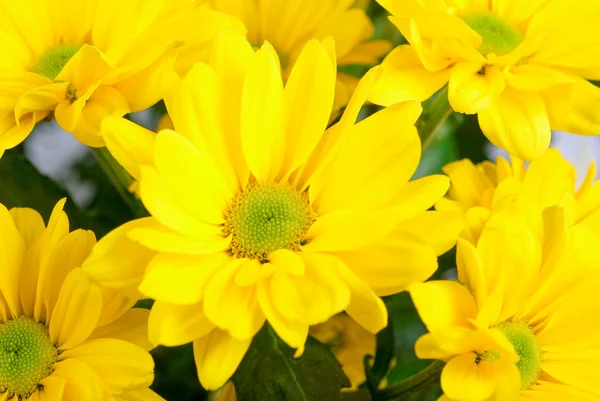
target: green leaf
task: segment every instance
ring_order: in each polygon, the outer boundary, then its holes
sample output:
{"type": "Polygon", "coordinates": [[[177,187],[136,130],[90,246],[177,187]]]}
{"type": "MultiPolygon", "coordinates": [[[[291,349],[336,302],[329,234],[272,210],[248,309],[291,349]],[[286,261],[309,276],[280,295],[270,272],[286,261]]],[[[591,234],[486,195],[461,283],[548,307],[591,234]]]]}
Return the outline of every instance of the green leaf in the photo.
{"type": "Polygon", "coordinates": [[[307,342],[304,354],[299,358],[294,358],[295,350],[286,345],[276,334],[269,325],[267,323],[254,338],[250,348],[239,367],[233,378],[238,401],[338,401],[342,399],[340,392],[341,388],[350,387],[350,382],[343,372],[341,366],[332,353],[329,347],[310,337],[307,342]]]}

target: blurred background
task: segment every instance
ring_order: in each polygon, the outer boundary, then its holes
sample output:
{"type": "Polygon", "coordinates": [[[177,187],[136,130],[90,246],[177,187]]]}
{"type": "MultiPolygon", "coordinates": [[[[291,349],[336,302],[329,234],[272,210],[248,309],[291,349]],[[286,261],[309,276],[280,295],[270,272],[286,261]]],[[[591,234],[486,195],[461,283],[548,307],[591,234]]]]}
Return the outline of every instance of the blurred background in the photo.
{"type": "MultiPolygon", "coordinates": [[[[47,218],[57,199],[68,197],[67,211],[73,228],[93,228],[98,238],[135,216],[130,207],[113,187],[90,151],[70,135],[64,132],[53,122],[44,122],[37,125],[34,133],[19,147],[6,153],[0,160],[0,202],[9,207],[24,206],[35,208],[47,218]]],[[[500,150],[490,145],[480,131],[476,119],[472,116],[453,115],[434,139],[424,156],[414,178],[426,175],[441,173],[441,167],[451,161],[468,158],[477,163],[503,154],[500,150]]],[[[199,401],[211,399],[201,388],[196,377],[191,346],[174,348],[160,347],[153,351],[156,362],[156,380],[153,388],[167,400],[188,401],[199,401]]],[[[395,383],[424,368],[429,362],[416,359],[413,350],[414,342],[425,330],[407,294],[399,294],[385,299],[390,313],[395,346],[395,358],[386,382],[395,383]]],[[[555,131],[551,147],[557,147],[577,169],[578,179],[582,180],[591,161],[600,159],[600,137],[583,137],[555,131]]],[[[405,41],[387,19],[386,13],[375,3],[361,1],[376,25],[376,38],[383,38],[399,44],[405,41]]],[[[134,121],[154,131],[165,107],[160,104],[151,109],[128,116],[134,121]]],[[[436,277],[453,278],[455,274],[454,252],[442,256],[436,277]]],[[[436,386],[414,396],[415,400],[435,400],[440,393],[436,386]]],[[[359,77],[365,72],[365,68],[351,67],[343,70],[359,77]]],[[[361,115],[366,116],[377,109],[367,105],[361,115]]],[[[151,302],[144,302],[140,306],[149,307],[151,302]]]]}

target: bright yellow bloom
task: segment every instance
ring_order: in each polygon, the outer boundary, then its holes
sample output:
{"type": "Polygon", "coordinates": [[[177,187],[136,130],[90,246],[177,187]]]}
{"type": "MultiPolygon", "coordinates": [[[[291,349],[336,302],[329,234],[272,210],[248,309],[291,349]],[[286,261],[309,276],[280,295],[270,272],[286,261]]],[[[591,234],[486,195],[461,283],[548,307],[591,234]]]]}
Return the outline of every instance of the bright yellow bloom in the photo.
{"type": "Polygon", "coordinates": [[[59,2],[52,0],[25,0],[21,1],[1,0],[0,5],[0,132],[0,154],[22,142],[37,122],[54,117],[62,128],[72,133],[84,144],[97,147],[104,145],[100,133],[100,121],[107,116],[122,116],[127,113],[147,108],[160,99],[160,78],[176,47],[186,40],[186,52],[200,53],[218,30],[226,26],[237,26],[242,29],[241,24],[233,18],[211,10],[206,6],[195,6],[193,1],[137,0],[67,0],[59,2]]]}
{"type": "Polygon", "coordinates": [[[565,400],[590,401],[600,398],[600,384],[595,373],[600,366],[600,326],[595,317],[600,306],[600,235],[584,222],[567,229],[566,210],[554,205],[543,212],[529,196],[521,195],[493,211],[476,245],[464,240],[458,240],[457,259],[459,283],[451,281],[434,281],[414,284],[410,289],[411,296],[429,332],[416,341],[416,353],[420,358],[447,360],[441,376],[441,384],[445,394],[444,400],[463,401],[565,400]]]}
{"type": "Polygon", "coordinates": [[[94,234],[89,231],[79,230],[69,233],[69,222],[63,210],[64,200],[57,204],[46,228],[40,214],[30,209],[15,208],[10,211],[0,204],[0,253],[3,257],[0,272],[0,400],[59,401],[89,401],[98,400],[133,401],[159,401],[163,399],[147,388],[153,381],[153,360],[148,351],[151,347],[147,339],[148,310],[131,309],[133,302],[111,290],[102,290],[88,278],[79,267],[89,255],[96,241],[94,234]]]}
{"type": "Polygon", "coordinates": [[[502,157],[498,158],[495,164],[489,161],[476,165],[466,159],[450,163],[443,167],[443,171],[450,177],[452,185],[446,197],[436,203],[436,210],[457,212],[465,217],[466,228],[461,235],[475,244],[482,228],[494,206],[505,201],[507,197],[513,197],[518,194],[523,194],[531,197],[542,210],[554,205],[560,205],[566,208],[569,226],[585,221],[600,230],[600,183],[594,182],[596,171],[594,163],[590,166],[583,184],[576,189],[576,173],[574,167],[564,159],[557,149],[549,149],[541,158],[530,163],[528,167],[520,160],[513,157],[510,162],[502,157]]]}
{"type": "Polygon", "coordinates": [[[411,99],[425,100],[448,83],[448,100],[455,111],[468,114],[477,114],[481,129],[491,142],[524,160],[538,159],[549,146],[552,129],[587,135],[600,135],[600,91],[585,79],[600,79],[600,5],[599,1],[535,0],[377,0],[394,15],[390,18],[411,45],[401,45],[390,53],[383,62],[383,74],[370,99],[376,103],[387,105],[411,99]]]}
{"type": "MultiPolygon", "coordinates": [[[[322,40],[331,34],[335,43],[335,55],[338,66],[355,65],[371,66],[379,63],[380,59],[391,50],[391,43],[383,40],[371,40],[375,27],[359,4],[354,0],[258,0],[254,1],[240,0],[209,0],[216,10],[235,15],[244,22],[248,31],[247,38],[253,46],[260,47],[264,41],[270,42],[278,54],[285,81],[289,75],[295,61],[305,45],[311,39],[322,40]]],[[[333,117],[337,116],[340,109],[347,104],[359,80],[349,74],[339,73],[337,77],[333,117]]]]}
{"type": "Polygon", "coordinates": [[[373,334],[386,326],[387,312],[379,296],[403,291],[410,283],[428,278],[437,269],[437,256],[453,246],[462,224],[455,213],[425,211],[444,195],[449,185],[447,177],[433,176],[409,182],[420,159],[420,141],[413,125],[422,109],[416,101],[391,107],[355,124],[357,117],[377,70],[372,70],[361,83],[340,122],[326,130],[333,103],[336,72],[332,41],[310,41],[297,60],[284,88],[276,51],[267,42],[257,53],[243,37],[226,31],[215,40],[215,52],[210,64],[197,63],[182,81],[173,73],[174,89],[164,98],[176,131],[164,130],[155,134],[124,119],[108,118],[102,128],[113,155],[140,180],[141,199],[153,217],[127,223],[103,239],[86,267],[88,273],[106,285],[132,294],[138,290],[156,300],[149,320],[151,341],[170,346],[193,341],[200,380],[208,390],[222,386],[235,370],[255,334],[267,320],[282,339],[301,354],[310,327],[344,311],[373,334]],[[122,242],[127,236],[141,243],[133,247],[122,242]]]}

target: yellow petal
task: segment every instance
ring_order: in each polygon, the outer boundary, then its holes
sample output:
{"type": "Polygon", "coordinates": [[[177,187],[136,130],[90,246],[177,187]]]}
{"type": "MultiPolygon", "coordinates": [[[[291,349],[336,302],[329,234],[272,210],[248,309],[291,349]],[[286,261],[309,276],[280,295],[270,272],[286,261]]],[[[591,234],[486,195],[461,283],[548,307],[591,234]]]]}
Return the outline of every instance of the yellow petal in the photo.
{"type": "Polygon", "coordinates": [[[103,120],[101,129],[103,137],[107,147],[112,155],[127,171],[133,177],[139,180],[141,177],[140,165],[151,165],[153,160],[153,152],[155,137],[154,133],[126,119],[114,117],[108,117],[103,120]]]}
{"type": "Polygon", "coordinates": [[[198,376],[203,387],[209,390],[215,390],[224,385],[227,380],[229,380],[237,368],[249,347],[251,342],[251,338],[244,340],[236,340],[223,331],[216,329],[210,333],[203,337],[194,341],[194,354],[198,376]]]}
{"type": "MultiPolygon", "coordinates": [[[[239,128],[231,131],[226,131],[226,121],[233,105],[224,104],[222,97],[226,95],[216,72],[206,64],[198,63],[190,71],[168,98],[167,106],[174,126],[178,133],[186,138],[204,155],[202,163],[213,165],[223,181],[222,185],[232,194],[240,190],[239,178],[238,173],[243,173],[245,164],[241,150],[239,135],[239,128]]],[[[202,179],[202,175],[196,179],[202,179]]]]}
{"type": "Polygon", "coordinates": [[[222,237],[222,227],[215,226],[203,225],[198,228],[206,230],[202,236],[192,236],[180,234],[160,224],[155,225],[135,228],[128,233],[128,237],[146,247],[158,252],[162,252],[184,254],[196,254],[200,255],[213,253],[228,250],[231,246],[231,237],[222,237]]]}
{"type": "Polygon", "coordinates": [[[343,311],[348,305],[350,301],[350,292],[345,282],[339,275],[337,268],[339,261],[329,255],[301,253],[301,256],[306,266],[306,271],[303,277],[299,277],[284,273],[276,273],[270,281],[270,288],[277,310],[285,317],[291,320],[313,325],[325,322],[334,315],[343,311]]]}
{"type": "Polygon", "coordinates": [[[90,87],[98,83],[112,72],[113,68],[108,60],[102,52],[97,48],[88,44],[84,44],[80,50],[69,60],[55,80],[71,83],[74,87],[81,91],[85,91],[90,87]]]}
{"type": "Polygon", "coordinates": [[[374,292],[347,267],[342,264],[338,264],[338,272],[345,280],[350,290],[351,295],[350,303],[346,309],[346,311],[357,323],[370,332],[375,334],[388,325],[388,314],[384,303],[374,292]]]}
{"type": "Polygon", "coordinates": [[[35,394],[39,396],[38,401],[50,401],[63,400],[63,397],[66,381],[65,379],[56,375],[51,375],[39,381],[42,388],[38,390],[35,394]]]}
{"type": "Polygon", "coordinates": [[[339,258],[363,281],[380,296],[391,295],[406,290],[411,283],[424,281],[434,273],[438,266],[436,255],[433,248],[410,232],[401,230],[395,229],[389,236],[366,247],[357,250],[335,253],[339,258]]]}
{"type": "Polygon", "coordinates": [[[70,233],[60,241],[52,252],[47,262],[46,267],[48,273],[43,277],[42,286],[42,292],[47,313],[51,314],[59,296],[63,283],[70,272],[74,269],[80,267],[90,254],[92,248],[96,243],[96,239],[93,231],[77,230],[70,233]]]}
{"type": "MultiPolygon", "coordinates": [[[[199,219],[181,205],[154,168],[145,166],[141,166],[142,177],[140,183],[140,195],[145,207],[158,222],[179,233],[191,236],[203,236],[210,227],[210,224],[199,219]]],[[[218,218],[213,212],[217,209],[213,206],[209,212],[202,213],[214,218],[218,218]]],[[[204,198],[204,203],[208,203],[210,199],[204,198]]]]}
{"type": "Polygon", "coordinates": [[[534,0],[526,2],[522,2],[518,0],[492,0],[492,11],[496,13],[500,16],[506,19],[516,26],[528,20],[545,4],[545,0],[534,0]]]}
{"type": "Polygon", "coordinates": [[[426,283],[414,283],[409,289],[412,299],[419,314],[429,331],[433,331],[451,326],[459,326],[468,327],[469,320],[475,318],[477,314],[477,307],[472,296],[466,288],[460,284],[452,281],[430,281],[426,283]]]}
{"type": "Polygon", "coordinates": [[[259,305],[255,286],[240,287],[235,284],[235,277],[240,267],[249,261],[243,259],[236,259],[216,272],[209,280],[205,288],[204,305],[204,311],[207,317],[219,328],[228,332],[233,337],[241,340],[252,338],[260,329],[264,323],[265,318],[259,305]]]}
{"type": "Polygon", "coordinates": [[[300,164],[304,163],[322,136],[327,126],[333,103],[335,83],[334,67],[323,45],[314,39],[307,43],[296,61],[286,84],[283,96],[283,104],[285,119],[285,156],[280,177],[295,170],[300,164]]]}
{"type": "MultiPolygon", "coordinates": [[[[77,139],[84,144],[94,147],[101,147],[106,145],[101,134],[101,124],[104,118],[113,116],[120,118],[131,111],[125,98],[114,88],[107,86],[99,86],[93,93],[86,103],[80,115],[74,128],[70,130],[77,139]]],[[[57,122],[61,123],[61,113],[59,108],[56,113],[57,122]]],[[[67,126],[62,128],[68,129],[67,126]]]]}
{"type": "Polygon", "coordinates": [[[309,325],[288,319],[281,314],[276,307],[277,301],[272,294],[270,290],[270,280],[264,280],[258,283],[257,291],[258,299],[261,309],[269,323],[280,338],[290,347],[298,349],[297,353],[302,354],[308,334],[309,325]]]}
{"type": "MultiPolygon", "coordinates": [[[[231,189],[227,187],[219,171],[204,154],[200,153],[186,138],[173,131],[164,130],[157,135],[154,155],[154,159],[157,172],[170,194],[183,209],[201,221],[211,224],[221,224],[223,220],[223,214],[234,195],[231,189]]],[[[144,179],[142,179],[142,200],[146,201],[144,186],[144,179]]]]}
{"type": "Polygon", "coordinates": [[[567,161],[562,156],[558,150],[554,149],[549,149],[541,158],[531,163],[527,170],[523,184],[523,192],[531,195],[539,202],[542,209],[559,203],[564,194],[568,193],[574,195],[576,180],[576,173],[574,167],[567,161]]]}
{"type": "Polygon", "coordinates": [[[454,358],[447,363],[442,372],[441,379],[442,388],[445,394],[451,399],[485,400],[489,398],[495,390],[495,386],[497,378],[494,375],[494,367],[492,362],[484,361],[476,362],[477,355],[474,353],[465,353],[454,358]]]}
{"type": "Polygon", "coordinates": [[[51,340],[60,350],[68,349],[80,344],[88,338],[96,326],[101,313],[102,305],[102,295],[99,288],[93,283],[89,279],[80,269],[75,269],[69,273],[63,285],[55,307],[49,320],[49,329],[51,340]]]}
{"type": "Polygon", "coordinates": [[[169,304],[161,301],[157,301],[153,304],[148,323],[148,330],[150,341],[154,344],[159,344],[169,346],[179,346],[193,341],[210,333],[215,327],[213,323],[209,321],[204,313],[202,304],[182,305],[169,304]]]}
{"type": "Polygon", "coordinates": [[[224,268],[229,263],[231,256],[223,252],[206,255],[183,255],[160,253],[153,258],[139,287],[140,291],[147,296],[157,300],[176,304],[187,305],[198,303],[204,298],[206,287],[215,273],[224,268]]]}
{"type": "Polygon", "coordinates": [[[491,142],[524,160],[530,161],[539,158],[549,146],[550,140],[550,124],[545,106],[540,95],[536,93],[520,91],[507,88],[491,107],[478,113],[480,126],[483,132],[491,142]]]}
{"type": "Polygon", "coordinates": [[[600,118],[596,111],[600,105],[600,88],[599,88],[584,80],[579,80],[577,83],[569,85],[559,85],[545,92],[544,96],[548,110],[552,129],[566,131],[572,133],[586,135],[598,135],[600,132],[600,118]]]}
{"type": "Polygon", "coordinates": [[[443,167],[443,172],[449,176],[452,184],[448,193],[448,197],[458,201],[468,208],[481,205],[483,195],[489,188],[493,188],[493,184],[489,178],[468,159],[452,162],[443,167]]]}
{"type": "Polygon", "coordinates": [[[16,317],[20,315],[19,288],[19,280],[21,265],[25,251],[25,243],[13,221],[10,213],[4,206],[0,204],[0,255],[2,255],[2,269],[0,269],[0,290],[6,303],[13,316],[16,317]]]}
{"type": "Polygon", "coordinates": [[[278,67],[277,54],[271,45],[267,41],[255,55],[245,80],[242,98],[241,125],[241,135],[244,154],[250,170],[259,181],[270,181],[275,179],[280,173],[285,155],[284,116],[283,107],[283,85],[280,71],[278,67]]]}
{"type": "Polygon", "coordinates": [[[127,238],[128,232],[135,228],[155,225],[156,221],[152,218],[145,218],[132,221],[124,224],[103,237],[93,248],[91,254],[83,264],[82,269],[93,280],[104,286],[114,289],[132,298],[141,298],[141,294],[136,290],[142,279],[147,266],[156,253],[127,238]]]}
{"type": "Polygon", "coordinates": [[[590,393],[600,397],[600,387],[594,376],[594,371],[591,367],[595,365],[600,357],[600,351],[597,349],[587,349],[583,351],[573,352],[566,350],[559,352],[551,352],[542,354],[544,371],[561,382],[565,384],[590,393]]]}
{"type": "Polygon", "coordinates": [[[148,323],[150,311],[140,308],[133,308],[126,312],[121,317],[106,325],[96,328],[89,337],[89,339],[105,338],[120,339],[136,345],[148,351],[155,347],[148,341],[148,323]]]}
{"type": "Polygon", "coordinates": [[[99,401],[110,399],[111,397],[110,391],[102,379],[84,362],[73,358],[60,361],[53,366],[54,370],[52,376],[56,376],[65,379],[65,386],[62,401],[76,401],[80,400],[99,401]]]}
{"type": "Polygon", "coordinates": [[[592,401],[597,399],[597,396],[578,389],[576,387],[560,383],[557,383],[553,381],[540,380],[528,390],[522,392],[522,397],[528,401],[560,401],[564,400],[585,401],[592,401]]]}
{"type": "Polygon", "coordinates": [[[345,134],[343,147],[330,164],[324,167],[311,183],[309,194],[316,212],[321,215],[337,210],[351,209],[356,210],[376,210],[392,206],[391,201],[398,194],[400,186],[408,181],[416,169],[420,156],[420,141],[416,130],[413,125],[422,110],[420,104],[412,101],[387,108],[360,122],[345,134]],[[368,134],[372,132],[379,132],[376,138],[368,134]],[[357,164],[363,167],[357,169],[357,164]]]}
{"type": "Polygon", "coordinates": [[[457,255],[456,257],[459,282],[463,284],[469,291],[480,306],[484,303],[488,294],[488,287],[495,283],[487,283],[484,269],[477,250],[473,244],[463,239],[459,239],[457,245],[457,255]]]}
{"type": "Polygon", "coordinates": [[[144,388],[142,389],[138,389],[126,392],[120,395],[114,396],[116,401],[165,401],[165,399],[160,396],[150,389],[148,388],[144,388]]]}
{"type": "Polygon", "coordinates": [[[43,232],[45,229],[45,224],[40,214],[35,210],[27,208],[10,208],[10,214],[16,227],[24,241],[26,246],[30,246],[43,232]]]}
{"type": "Polygon", "coordinates": [[[452,72],[450,76],[448,90],[448,98],[451,105],[454,110],[461,113],[471,114],[475,114],[491,106],[505,89],[505,80],[501,71],[497,68],[493,66],[485,67],[484,72],[481,73],[483,66],[479,64],[465,62],[458,64],[452,68],[452,72]]]}
{"type": "Polygon", "coordinates": [[[76,359],[86,364],[100,377],[111,392],[117,393],[142,387],[148,387],[154,379],[154,362],[150,354],[142,348],[123,340],[110,338],[101,338],[90,340],[64,351],[61,355],[61,359],[76,359]]]}
{"type": "Polygon", "coordinates": [[[395,231],[402,231],[410,234],[418,238],[425,244],[430,245],[438,256],[443,254],[452,248],[456,243],[460,232],[465,224],[459,214],[452,212],[430,211],[426,211],[411,219],[404,221],[397,226],[395,231]]]}

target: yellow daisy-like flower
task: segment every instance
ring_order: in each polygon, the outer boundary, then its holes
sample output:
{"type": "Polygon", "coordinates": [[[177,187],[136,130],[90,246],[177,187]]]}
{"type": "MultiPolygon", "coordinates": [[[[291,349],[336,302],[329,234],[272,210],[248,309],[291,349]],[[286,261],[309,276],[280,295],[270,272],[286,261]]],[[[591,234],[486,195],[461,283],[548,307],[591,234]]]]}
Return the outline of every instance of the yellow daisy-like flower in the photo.
{"type": "Polygon", "coordinates": [[[440,378],[445,400],[460,401],[505,401],[596,400],[600,395],[600,386],[595,373],[600,365],[600,327],[594,317],[600,305],[600,255],[597,250],[600,245],[600,235],[584,222],[567,230],[566,211],[558,206],[550,207],[543,213],[531,198],[523,195],[495,210],[476,245],[464,240],[459,240],[457,251],[459,283],[451,281],[436,281],[414,284],[410,289],[411,296],[429,332],[416,341],[416,353],[421,358],[447,361],[440,378]]]}
{"type": "Polygon", "coordinates": [[[187,50],[197,53],[210,42],[217,31],[226,26],[237,26],[241,31],[241,23],[233,18],[209,9],[207,5],[197,6],[194,1],[186,0],[169,1],[159,0],[102,0],[78,1],[30,0],[16,1],[2,0],[0,6],[0,154],[22,142],[37,122],[54,117],[62,128],[72,133],[84,144],[97,147],[104,145],[100,132],[100,121],[107,116],[118,116],[147,108],[160,99],[160,76],[173,53],[172,49],[186,39],[187,50]]]}
{"type": "MultiPolygon", "coordinates": [[[[355,65],[364,65],[368,66],[378,64],[381,58],[391,50],[392,44],[383,40],[370,40],[374,32],[374,26],[362,8],[355,0],[259,0],[250,2],[246,0],[209,0],[215,9],[227,13],[233,14],[244,22],[248,30],[247,39],[256,47],[260,47],[264,41],[270,42],[278,54],[285,81],[288,77],[296,60],[307,42],[312,38],[322,40],[331,34],[335,43],[335,54],[338,66],[355,65]]],[[[359,80],[348,74],[340,73],[337,77],[335,102],[333,112],[333,117],[337,116],[340,109],[347,104],[359,80]]]]}
{"type": "Polygon", "coordinates": [[[39,213],[29,209],[16,208],[9,211],[0,204],[0,253],[3,257],[0,272],[0,400],[31,401],[88,401],[99,400],[132,401],[159,401],[163,399],[147,388],[153,381],[154,362],[147,350],[151,348],[147,340],[148,310],[131,309],[133,302],[110,290],[103,290],[89,280],[79,267],[89,255],[96,241],[94,234],[89,231],[79,230],[69,233],[69,222],[62,208],[65,201],[60,201],[54,210],[46,228],[39,213]]]}
{"type": "Polygon", "coordinates": [[[550,145],[551,129],[587,135],[600,135],[600,91],[585,79],[600,79],[600,3],[596,1],[579,1],[575,3],[568,0],[525,1],[519,0],[377,0],[393,15],[391,19],[411,45],[401,45],[388,55],[383,63],[383,73],[370,98],[373,102],[386,105],[411,99],[425,100],[448,83],[448,99],[453,109],[460,113],[477,114],[481,129],[492,143],[525,160],[538,159],[550,145]]]}
{"type": "Polygon", "coordinates": [[[540,208],[545,209],[554,205],[560,205],[568,209],[569,225],[573,225],[583,221],[589,221],[595,227],[600,227],[595,221],[600,218],[597,208],[600,203],[600,184],[594,181],[596,171],[594,163],[590,166],[583,184],[577,189],[576,184],[576,173],[574,167],[564,159],[557,149],[549,149],[542,157],[526,166],[524,162],[513,157],[510,162],[500,156],[495,163],[487,161],[477,165],[466,159],[450,163],[442,168],[449,177],[452,184],[447,196],[436,203],[436,210],[457,212],[465,217],[465,229],[461,235],[475,244],[482,228],[494,206],[518,194],[530,196],[540,208]]]}
{"type": "Polygon", "coordinates": [[[150,319],[150,337],[155,344],[176,345],[193,341],[200,380],[208,390],[222,386],[238,366],[254,335],[267,320],[285,342],[302,353],[310,325],[320,324],[343,310],[373,334],[387,325],[387,312],[379,296],[403,291],[408,284],[428,278],[437,269],[437,256],[454,245],[462,223],[455,213],[425,211],[444,195],[449,185],[447,177],[432,176],[409,182],[420,159],[420,143],[414,124],[422,108],[415,102],[390,107],[356,124],[357,116],[377,70],[372,70],[361,83],[339,123],[325,131],[333,104],[336,68],[332,41],[310,41],[298,58],[284,88],[276,52],[268,42],[256,53],[245,38],[229,32],[218,35],[211,64],[197,64],[181,82],[173,72],[174,89],[164,98],[176,131],[164,130],[157,135],[124,119],[109,118],[102,129],[114,155],[135,175],[139,173],[141,199],[153,217],[127,223],[104,238],[84,269],[97,281],[130,294],[139,291],[155,300],[150,319]],[[135,239],[140,245],[123,244],[123,238],[135,239]]]}

